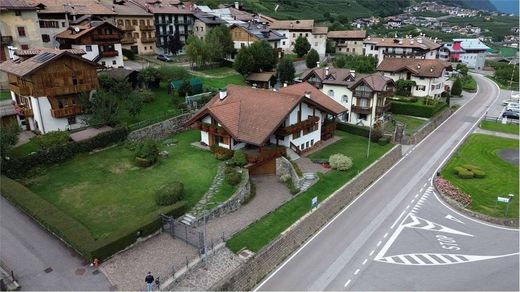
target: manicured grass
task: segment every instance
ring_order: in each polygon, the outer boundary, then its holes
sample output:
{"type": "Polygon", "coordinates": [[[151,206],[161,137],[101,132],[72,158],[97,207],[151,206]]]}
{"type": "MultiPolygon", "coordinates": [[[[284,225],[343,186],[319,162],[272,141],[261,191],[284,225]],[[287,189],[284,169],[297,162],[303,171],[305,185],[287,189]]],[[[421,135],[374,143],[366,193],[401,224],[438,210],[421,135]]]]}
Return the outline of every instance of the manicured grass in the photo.
{"type": "MultiPolygon", "coordinates": [[[[236,252],[244,247],[255,252],[257,252],[310,210],[312,197],[317,196],[320,203],[336,190],[351,179],[361,171],[388,151],[393,145],[380,146],[376,143],[372,144],[369,158],[367,160],[366,153],[368,139],[360,136],[357,136],[340,131],[336,131],[336,135],[344,138],[311,155],[310,159],[328,159],[331,154],[342,153],[352,158],[353,162],[353,166],[350,170],[342,172],[333,170],[321,176],[319,181],[307,190],[251,225],[227,241],[227,245],[232,251],[236,252]]],[[[263,186],[256,186],[260,188],[263,186]]]]}
{"type": "Polygon", "coordinates": [[[26,143],[13,148],[9,151],[9,153],[10,157],[14,158],[18,158],[26,156],[33,152],[40,150],[40,149],[39,145],[30,140],[30,141],[26,143]]]}
{"type": "Polygon", "coordinates": [[[518,140],[501,138],[493,136],[481,134],[472,134],[463,145],[451,159],[440,174],[473,198],[468,208],[474,211],[482,213],[490,216],[503,217],[504,215],[505,206],[501,203],[495,211],[495,202],[497,196],[506,197],[511,193],[515,195],[510,207],[508,215],[509,218],[518,218],[519,195],[518,197],[519,183],[518,179],[519,171],[518,166],[504,160],[497,155],[497,152],[502,149],[518,149],[519,145],[518,140]],[[485,178],[461,179],[455,173],[454,168],[463,164],[470,164],[480,167],[486,174],[485,178]]]}
{"type": "Polygon", "coordinates": [[[226,87],[229,84],[242,85],[246,85],[244,77],[232,68],[228,67],[219,67],[205,70],[195,71],[190,71],[190,73],[198,78],[200,78],[203,83],[204,87],[210,90],[215,90],[226,87]]]}
{"type": "Polygon", "coordinates": [[[11,100],[11,96],[10,91],[0,91],[0,100],[11,100]]]}
{"type": "Polygon", "coordinates": [[[149,168],[139,168],[133,164],[133,152],[124,146],[119,146],[93,154],[86,153],[78,155],[73,159],[61,164],[42,169],[34,176],[20,181],[31,190],[55,206],[87,227],[95,239],[107,237],[122,226],[130,223],[159,209],[154,200],[154,194],[156,189],[166,183],[173,181],[181,181],[184,185],[187,208],[193,207],[207,190],[216,172],[218,162],[210,152],[192,147],[190,143],[198,140],[200,135],[199,131],[187,131],[174,136],[178,141],[178,145],[170,147],[161,144],[161,150],[169,150],[169,157],[161,158],[157,164],[149,168]]]}
{"type": "Polygon", "coordinates": [[[519,135],[519,125],[517,124],[503,124],[499,122],[489,121],[482,121],[480,124],[480,128],[492,131],[495,131],[513,134],[519,135]]]}
{"type": "MultiPolygon", "coordinates": [[[[421,119],[411,116],[404,115],[392,114],[392,118],[396,121],[403,123],[405,126],[406,133],[411,134],[413,133],[419,128],[426,123],[427,123],[427,120],[421,119]]],[[[385,130],[391,132],[395,131],[395,125],[391,122],[387,122],[385,125],[385,130]]]]}

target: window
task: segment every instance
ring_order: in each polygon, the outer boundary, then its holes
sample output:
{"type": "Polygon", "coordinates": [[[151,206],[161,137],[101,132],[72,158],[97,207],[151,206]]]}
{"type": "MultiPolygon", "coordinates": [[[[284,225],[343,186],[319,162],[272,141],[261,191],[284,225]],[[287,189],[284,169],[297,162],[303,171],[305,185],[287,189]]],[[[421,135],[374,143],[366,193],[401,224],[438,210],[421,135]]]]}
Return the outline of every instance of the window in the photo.
{"type": "Polygon", "coordinates": [[[358,119],[365,120],[366,122],[367,118],[367,115],[365,114],[359,114],[358,117],[358,119]]]}
{"type": "Polygon", "coordinates": [[[18,34],[20,37],[24,37],[26,36],[25,29],[24,27],[17,27],[18,34]]]}
{"type": "Polygon", "coordinates": [[[21,11],[19,10],[15,10],[15,15],[17,16],[21,16],[21,11]]]}
{"type": "Polygon", "coordinates": [[[350,52],[350,48],[346,48],[346,52],[350,52]]]}
{"type": "Polygon", "coordinates": [[[294,34],[293,32],[293,38],[297,37],[296,36],[295,32],[294,34]]]}
{"type": "Polygon", "coordinates": [[[59,28],[59,22],[57,21],[48,21],[40,20],[39,23],[40,27],[43,28],[59,28]]]}
{"type": "Polygon", "coordinates": [[[86,45],[86,50],[87,52],[91,52],[92,50],[92,46],[90,45],[86,45]]]}
{"type": "Polygon", "coordinates": [[[308,37],[308,33],[305,33],[305,37],[308,37]]]}
{"type": "Polygon", "coordinates": [[[66,22],[62,22],[62,27],[65,27],[66,26],[66,22]]]}
{"type": "Polygon", "coordinates": [[[348,96],[347,95],[343,95],[342,98],[342,102],[347,103],[348,103],[348,96]]]}
{"type": "Polygon", "coordinates": [[[301,144],[300,147],[301,150],[304,150],[305,148],[305,144],[301,144]]]}
{"type": "Polygon", "coordinates": [[[139,39],[139,33],[135,32],[134,34],[134,38],[139,39]]]}
{"type": "Polygon", "coordinates": [[[310,143],[311,145],[311,147],[314,143],[314,139],[312,139],[310,143]]]}
{"type": "Polygon", "coordinates": [[[132,20],[132,24],[133,26],[137,26],[137,20],[132,20]]]}
{"type": "Polygon", "coordinates": [[[284,45],[285,47],[286,43],[285,41],[284,41],[282,41],[282,45],[284,45]]]}
{"type": "Polygon", "coordinates": [[[426,86],[424,85],[417,85],[416,88],[417,91],[424,91],[426,90],[426,86]]]}
{"type": "Polygon", "coordinates": [[[358,103],[360,107],[369,107],[368,103],[368,99],[362,98],[358,98],[358,103]]]}
{"type": "Polygon", "coordinates": [[[78,81],[77,78],[73,78],[72,81],[73,85],[78,85],[78,81]]]}
{"type": "Polygon", "coordinates": [[[327,94],[328,96],[334,98],[334,91],[333,90],[329,90],[327,94]]]}
{"type": "Polygon", "coordinates": [[[357,41],[354,41],[354,45],[357,45],[357,41]]]}
{"type": "Polygon", "coordinates": [[[104,66],[106,65],[106,62],[104,61],[103,60],[101,64],[104,66]]]}
{"type": "Polygon", "coordinates": [[[29,47],[27,44],[22,44],[21,47],[22,50],[26,50],[30,48],[29,47]]]}
{"type": "Polygon", "coordinates": [[[50,36],[47,34],[42,34],[42,41],[45,42],[45,43],[50,42],[50,36]]]}
{"type": "Polygon", "coordinates": [[[307,141],[306,144],[306,148],[310,147],[309,146],[309,143],[311,142],[307,141]]]}
{"type": "Polygon", "coordinates": [[[353,47],[352,52],[355,53],[355,48],[354,49],[353,47]]]}

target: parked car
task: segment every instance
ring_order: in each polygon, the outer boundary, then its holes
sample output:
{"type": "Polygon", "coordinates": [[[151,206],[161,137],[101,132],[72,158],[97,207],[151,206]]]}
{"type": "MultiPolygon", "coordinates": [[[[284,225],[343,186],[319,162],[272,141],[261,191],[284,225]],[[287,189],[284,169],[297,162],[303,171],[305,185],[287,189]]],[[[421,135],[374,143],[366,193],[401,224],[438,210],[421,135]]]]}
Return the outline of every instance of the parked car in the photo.
{"type": "Polygon", "coordinates": [[[516,105],[517,108],[519,104],[518,103],[518,102],[510,100],[504,100],[502,104],[503,106],[507,107],[511,105],[514,106],[516,105]]]}
{"type": "Polygon", "coordinates": [[[519,119],[519,112],[509,111],[505,111],[504,113],[503,111],[502,117],[503,117],[511,119],[519,119]]]}
{"type": "Polygon", "coordinates": [[[171,62],[173,61],[172,58],[166,55],[162,54],[158,54],[157,57],[157,59],[165,62],[171,62]]]}
{"type": "Polygon", "coordinates": [[[511,92],[511,98],[512,100],[516,100],[516,101],[520,100],[520,93],[518,92],[511,92]]]}

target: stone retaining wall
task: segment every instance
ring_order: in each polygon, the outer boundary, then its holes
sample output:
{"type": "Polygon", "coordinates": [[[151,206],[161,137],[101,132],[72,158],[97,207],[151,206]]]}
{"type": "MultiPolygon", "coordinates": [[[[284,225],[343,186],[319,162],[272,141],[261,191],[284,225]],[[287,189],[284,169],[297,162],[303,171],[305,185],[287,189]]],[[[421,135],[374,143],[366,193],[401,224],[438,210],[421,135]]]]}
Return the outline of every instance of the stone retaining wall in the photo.
{"type": "Polygon", "coordinates": [[[186,113],[149,126],[130,132],[127,138],[130,141],[138,141],[146,139],[159,140],[167,137],[173,134],[185,130],[185,123],[188,119],[192,117],[192,113],[186,113]]]}
{"type": "Polygon", "coordinates": [[[302,189],[303,183],[305,179],[299,177],[291,162],[286,158],[282,156],[278,158],[276,158],[276,175],[279,176],[286,175],[286,174],[290,175],[294,186],[299,189],[302,189]]]}
{"type": "Polygon", "coordinates": [[[410,136],[403,136],[400,143],[404,145],[411,145],[419,143],[421,141],[429,134],[448,118],[450,117],[453,112],[449,107],[436,115],[425,125],[417,131],[410,136]]]}
{"type": "MultiPolygon", "coordinates": [[[[214,208],[207,214],[206,220],[210,220],[238,210],[243,202],[248,199],[251,194],[251,186],[249,172],[247,169],[242,169],[242,179],[233,195],[225,202],[214,208]]],[[[193,224],[197,226],[204,223],[204,216],[201,217],[196,219],[196,220],[193,224]]]]}
{"type": "Polygon", "coordinates": [[[309,213],[279,236],[272,242],[258,253],[243,264],[234,272],[214,285],[210,290],[216,291],[221,290],[230,290],[239,291],[250,290],[274,269],[311,236],[316,232],[344,207],[351,202],[373,182],[395,164],[401,158],[401,145],[397,145],[393,149],[355,177],[346,185],[338,190],[316,208],[313,212],[309,213]]]}

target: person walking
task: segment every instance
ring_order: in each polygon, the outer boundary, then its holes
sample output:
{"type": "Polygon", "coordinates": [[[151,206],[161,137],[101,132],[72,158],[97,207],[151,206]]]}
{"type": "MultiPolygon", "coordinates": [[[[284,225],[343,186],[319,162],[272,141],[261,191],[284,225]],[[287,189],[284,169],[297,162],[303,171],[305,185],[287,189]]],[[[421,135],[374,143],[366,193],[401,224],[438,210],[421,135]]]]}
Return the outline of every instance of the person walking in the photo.
{"type": "Polygon", "coordinates": [[[147,291],[153,291],[153,287],[154,279],[153,274],[152,276],[151,272],[148,272],[147,276],[145,278],[146,285],[147,287],[147,291]]]}

